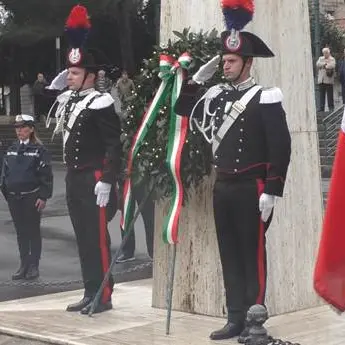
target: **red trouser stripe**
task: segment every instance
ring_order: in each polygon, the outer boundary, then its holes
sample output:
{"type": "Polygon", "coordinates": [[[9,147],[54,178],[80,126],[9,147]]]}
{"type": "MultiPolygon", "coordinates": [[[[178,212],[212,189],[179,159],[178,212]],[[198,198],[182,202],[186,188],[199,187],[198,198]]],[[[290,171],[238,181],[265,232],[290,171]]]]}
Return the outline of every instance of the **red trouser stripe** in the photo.
{"type": "MultiPolygon", "coordinates": [[[[107,243],[107,226],[106,207],[99,207],[99,238],[101,257],[101,261],[103,272],[104,277],[109,268],[109,255],[107,243]]],[[[108,283],[104,289],[102,293],[102,302],[105,303],[110,300],[111,295],[111,291],[108,283]]],[[[102,172],[98,170],[94,172],[96,181],[99,181],[102,176],[102,172]]]]}
{"type": "MultiPolygon", "coordinates": [[[[258,250],[257,254],[258,272],[258,278],[259,288],[258,295],[256,301],[257,304],[264,304],[264,299],[266,286],[265,257],[265,246],[264,242],[265,230],[265,225],[261,218],[260,214],[259,225],[259,233],[258,250]]],[[[264,185],[263,181],[258,179],[257,182],[258,197],[260,197],[264,190],[264,185]]]]}

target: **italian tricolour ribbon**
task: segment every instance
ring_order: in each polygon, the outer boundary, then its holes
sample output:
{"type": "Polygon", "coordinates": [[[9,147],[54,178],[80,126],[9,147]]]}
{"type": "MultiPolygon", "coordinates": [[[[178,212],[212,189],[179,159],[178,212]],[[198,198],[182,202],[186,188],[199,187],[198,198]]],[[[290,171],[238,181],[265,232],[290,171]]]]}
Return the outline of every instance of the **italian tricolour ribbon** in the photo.
{"type": "Polygon", "coordinates": [[[121,221],[121,228],[126,232],[133,213],[130,208],[134,204],[131,202],[132,194],[131,174],[133,169],[134,160],[147,134],[149,129],[156,119],[159,113],[160,108],[165,104],[167,98],[171,95],[171,100],[168,145],[166,163],[173,180],[173,192],[170,209],[164,223],[163,234],[163,239],[165,243],[176,244],[178,239],[178,222],[183,200],[183,186],[180,172],[182,151],[188,129],[188,117],[177,115],[174,111],[174,107],[181,90],[184,77],[184,70],[188,69],[192,60],[191,56],[187,53],[183,53],[177,60],[168,55],[160,55],[160,69],[159,76],[162,80],[158,90],[148,109],[144,115],[141,123],[133,139],[127,162],[127,176],[124,184],[123,199],[124,204],[121,221]]]}

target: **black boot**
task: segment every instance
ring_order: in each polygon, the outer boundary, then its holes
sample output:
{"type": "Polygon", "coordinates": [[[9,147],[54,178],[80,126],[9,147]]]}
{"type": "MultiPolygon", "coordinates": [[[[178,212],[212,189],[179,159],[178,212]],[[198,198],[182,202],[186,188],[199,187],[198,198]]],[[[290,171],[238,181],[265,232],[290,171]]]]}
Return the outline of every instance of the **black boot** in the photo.
{"type": "MultiPolygon", "coordinates": [[[[112,304],[111,300],[105,303],[100,302],[96,308],[93,313],[99,313],[112,309],[112,304]]],[[[92,302],[86,306],[81,310],[81,314],[85,315],[89,314],[90,310],[91,310],[92,302]]]]}
{"type": "Polygon", "coordinates": [[[18,280],[25,279],[26,274],[28,269],[28,265],[23,263],[22,262],[19,268],[12,276],[12,280],[18,280]]]}
{"type": "Polygon", "coordinates": [[[89,296],[87,296],[83,298],[83,299],[76,303],[68,305],[66,309],[66,311],[71,312],[76,312],[80,311],[91,303],[92,303],[93,299],[93,297],[89,296]]]}
{"type": "Polygon", "coordinates": [[[240,335],[243,330],[244,330],[244,326],[243,323],[236,323],[228,322],[223,328],[215,331],[211,333],[210,338],[212,340],[219,340],[232,338],[240,335]]]}
{"type": "Polygon", "coordinates": [[[27,280],[33,280],[39,277],[39,272],[38,265],[32,264],[30,264],[26,273],[25,278],[27,280]]]}

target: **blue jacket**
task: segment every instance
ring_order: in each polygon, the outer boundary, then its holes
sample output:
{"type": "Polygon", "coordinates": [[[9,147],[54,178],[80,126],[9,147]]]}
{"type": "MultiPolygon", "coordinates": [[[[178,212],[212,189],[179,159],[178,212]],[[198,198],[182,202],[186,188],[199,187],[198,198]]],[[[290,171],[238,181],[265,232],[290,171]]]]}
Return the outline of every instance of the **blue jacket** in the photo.
{"type": "Polygon", "coordinates": [[[339,79],[342,85],[345,85],[345,61],[344,59],[340,62],[339,73],[339,79]]]}
{"type": "Polygon", "coordinates": [[[43,200],[46,200],[52,196],[53,184],[53,179],[50,155],[43,145],[35,143],[31,143],[24,145],[17,140],[8,148],[6,153],[3,158],[2,172],[1,177],[1,189],[6,199],[9,192],[18,193],[29,192],[38,189],[38,197],[43,200]]]}

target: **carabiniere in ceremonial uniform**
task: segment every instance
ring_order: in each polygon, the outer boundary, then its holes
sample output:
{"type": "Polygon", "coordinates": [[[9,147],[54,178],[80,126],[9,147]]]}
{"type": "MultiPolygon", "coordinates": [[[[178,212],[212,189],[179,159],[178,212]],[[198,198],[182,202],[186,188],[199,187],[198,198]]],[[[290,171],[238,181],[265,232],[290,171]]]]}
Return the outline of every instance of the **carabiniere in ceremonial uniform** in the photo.
{"type": "Polygon", "coordinates": [[[17,234],[17,239],[21,263],[19,269],[12,277],[13,280],[24,279],[36,279],[39,275],[39,262],[41,257],[42,245],[42,241],[40,227],[41,213],[45,206],[47,200],[52,196],[53,184],[53,179],[50,155],[35,134],[33,115],[17,115],[15,123],[16,131],[18,139],[10,146],[4,156],[3,161],[1,180],[1,189],[7,201],[17,234]]]}
{"type": "MultiPolygon", "coordinates": [[[[54,84],[60,84],[59,79],[66,81],[69,90],[58,96],[57,100],[58,104],[56,114],[57,122],[55,133],[63,133],[64,160],[67,166],[66,185],[66,194],[68,210],[76,237],[84,286],[84,297],[78,302],[67,306],[67,311],[88,314],[94,299],[109,268],[111,260],[110,245],[110,239],[107,224],[114,217],[116,210],[115,186],[121,170],[121,164],[122,148],[120,140],[121,129],[119,118],[115,112],[113,99],[109,93],[101,93],[95,90],[95,79],[101,64],[100,56],[88,49],[84,39],[81,46],[76,45],[76,41],[71,39],[67,62],[67,73],[62,73],[54,80],[54,84]]],[[[86,8],[79,5],[73,8],[70,14],[66,25],[72,37],[80,32],[73,32],[81,23],[85,24],[85,33],[90,26],[86,8]]],[[[102,298],[94,312],[99,313],[112,308],[111,297],[113,289],[113,280],[111,276],[102,292],[102,298]]]]}
{"type": "Polygon", "coordinates": [[[239,342],[245,342],[249,334],[249,326],[245,321],[248,308],[255,304],[264,304],[266,285],[266,258],[265,235],[271,221],[275,198],[283,195],[284,184],[290,159],[291,143],[290,136],[282,103],[282,92],[277,87],[264,89],[249,76],[253,57],[272,57],[273,53],[260,38],[248,32],[236,32],[226,31],[222,33],[223,51],[223,72],[229,82],[211,87],[206,92],[200,85],[213,75],[220,60],[220,55],[214,58],[200,69],[193,77],[193,81],[184,84],[175,109],[178,114],[191,116],[191,124],[197,127],[212,145],[216,178],[214,189],[214,215],[225,288],[228,313],[228,322],[223,328],[212,333],[210,337],[214,340],[230,338],[240,335],[239,342]]]}

